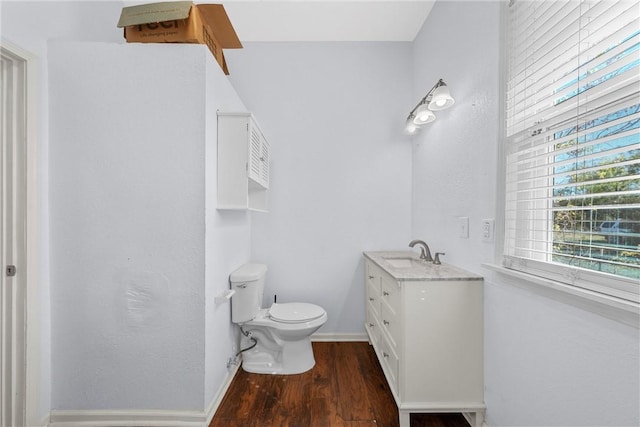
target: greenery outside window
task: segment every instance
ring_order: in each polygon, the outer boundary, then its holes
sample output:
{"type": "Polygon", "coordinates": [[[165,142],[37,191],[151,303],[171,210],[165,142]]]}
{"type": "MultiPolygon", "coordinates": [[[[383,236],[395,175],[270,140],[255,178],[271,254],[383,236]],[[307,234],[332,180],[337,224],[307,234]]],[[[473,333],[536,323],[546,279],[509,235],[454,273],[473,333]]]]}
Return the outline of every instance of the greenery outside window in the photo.
{"type": "Polygon", "coordinates": [[[511,0],[507,14],[507,78],[505,116],[505,240],[503,266],[635,302],[639,301],[640,275],[640,9],[636,1],[585,0],[581,1],[533,1],[511,0]]]}

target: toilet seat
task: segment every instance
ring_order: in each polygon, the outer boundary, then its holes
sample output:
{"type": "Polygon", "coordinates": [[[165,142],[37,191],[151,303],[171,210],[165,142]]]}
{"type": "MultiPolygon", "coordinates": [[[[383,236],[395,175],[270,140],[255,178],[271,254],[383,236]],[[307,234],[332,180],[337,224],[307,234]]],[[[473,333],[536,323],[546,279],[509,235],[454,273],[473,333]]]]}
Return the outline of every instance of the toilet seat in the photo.
{"type": "Polygon", "coordinates": [[[276,322],[293,324],[307,322],[317,319],[326,314],[323,308],[314,304],[306,303],[286,303],[280,304],[274,303],[269,310],[268,314],[271,319],[276,322]]]}

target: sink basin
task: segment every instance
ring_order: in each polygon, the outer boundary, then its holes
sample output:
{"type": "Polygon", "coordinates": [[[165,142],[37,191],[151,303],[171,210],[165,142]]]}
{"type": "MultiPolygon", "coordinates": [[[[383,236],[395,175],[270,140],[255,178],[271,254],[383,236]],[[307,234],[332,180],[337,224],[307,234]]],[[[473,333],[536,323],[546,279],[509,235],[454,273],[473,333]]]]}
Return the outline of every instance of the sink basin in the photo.
{"type": "Polygon", "coordinates": [[[394,268],[399,269],[407,269],[419,267],[423,267],[425,266],[423,262],[411,257],[395,257],[393,258],[383,258],[386,262],[394,268]]]}

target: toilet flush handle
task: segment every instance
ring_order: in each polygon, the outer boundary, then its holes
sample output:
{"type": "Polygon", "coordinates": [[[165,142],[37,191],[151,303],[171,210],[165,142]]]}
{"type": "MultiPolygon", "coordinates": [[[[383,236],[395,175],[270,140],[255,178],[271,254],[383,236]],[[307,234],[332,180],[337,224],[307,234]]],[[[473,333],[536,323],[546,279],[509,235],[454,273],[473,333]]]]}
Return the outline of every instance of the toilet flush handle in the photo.
{"type": "Polygon", "coordinates": [[[243,283],[236,285],[236,287],[241,288],[243,289],[247,287],[247,284],[246,283],[243,283]]]}

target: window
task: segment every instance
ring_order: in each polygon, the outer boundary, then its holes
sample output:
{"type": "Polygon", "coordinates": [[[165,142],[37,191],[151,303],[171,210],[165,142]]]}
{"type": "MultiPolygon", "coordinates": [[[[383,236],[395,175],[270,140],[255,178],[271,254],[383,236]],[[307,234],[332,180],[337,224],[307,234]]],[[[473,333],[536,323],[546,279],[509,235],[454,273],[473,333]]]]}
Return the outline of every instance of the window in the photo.
{"type": "Polygon", "coordinates": [[[507,9],[507,81],[505,105],[505,227],[504,266],[635,302],[639,302],[640,272],[640,12],[637,1],[588,0],[578,1],[534,1],[512,0],[507,9]]]}

